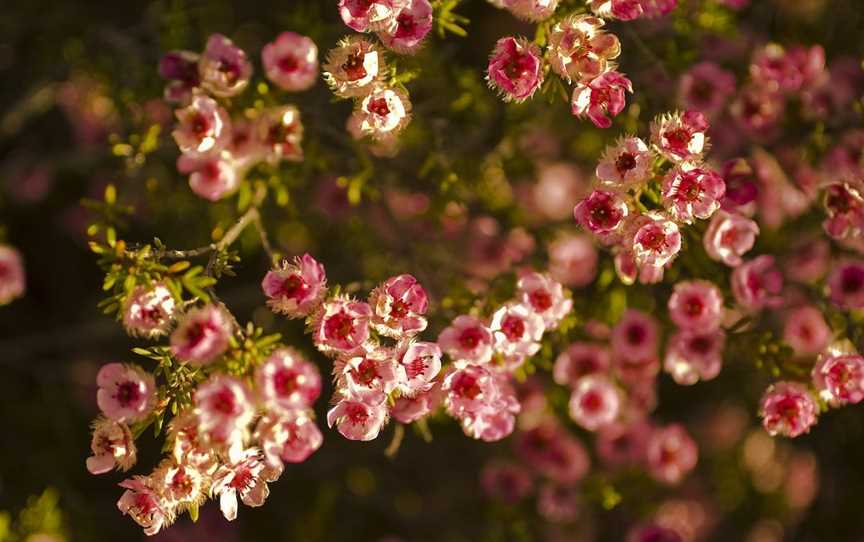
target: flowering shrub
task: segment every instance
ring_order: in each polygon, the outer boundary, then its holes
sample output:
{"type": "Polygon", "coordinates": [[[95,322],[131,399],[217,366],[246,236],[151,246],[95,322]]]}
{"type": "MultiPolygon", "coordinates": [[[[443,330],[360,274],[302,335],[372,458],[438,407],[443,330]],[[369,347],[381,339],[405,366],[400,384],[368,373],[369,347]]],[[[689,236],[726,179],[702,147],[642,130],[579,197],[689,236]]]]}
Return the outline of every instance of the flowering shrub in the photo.
{"type": "MultiPolygon", "coordinates": [[[[864,401],[864,171],[861,124],[864,84],[860,51],[777,37],[747,23],[762,9],[744,0],[492,0],[476,8],[454,0],[335,0],[280,8],[287,13],[271,34],[256,26],[163,40],[171,46],[115,103],[121,114],[99,117],[110,135],[111,175],[85,197],[87,245],[103,274],[99,310],[116,321],[134,346],[89,376],[97,409],[83,463],[89,473],[107,478],[122,470],[116,506],[148,535],[163,534],[185,514],[195,522],[210,499],[227,522],[243,516],[242,507],[261,507],[333,446],[378,450],[395,459],[403,446],[427,446],[437,435],[455,432],[486,464],[470,481],[508,525],[491,537],[559,539],[577,524],[585,539],[685,541],[746,536],[722,526],[751,501],[770,502],[747,527],[748,540],[779,540],[813,503],[821,463],[799,443],[820,439],[820,423],[864,401]],[[148,432],[157,440],[161,459],[150,452],[148,432]],[[757,498],[739,481],[722,484],[741,472],[757,498]]],[[[0,246],[0,303],[13,309],[29,297],[23,256],[5,243],[0,246]]],[[[781,6],[782,16],[807,18],[806,7],[781,6]]],[[[362,472],[349,486],[360,496],[368,485],[362,472]]],[[[429,471],[453,469],[437,457],[429,471]]]]}

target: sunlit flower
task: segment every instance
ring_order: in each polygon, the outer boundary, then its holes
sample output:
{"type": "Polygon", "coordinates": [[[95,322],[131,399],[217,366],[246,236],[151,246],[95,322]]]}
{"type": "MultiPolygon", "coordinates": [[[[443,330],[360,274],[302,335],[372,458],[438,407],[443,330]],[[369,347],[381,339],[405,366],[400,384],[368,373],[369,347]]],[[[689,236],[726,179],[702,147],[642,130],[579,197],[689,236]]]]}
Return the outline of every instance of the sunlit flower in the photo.
{"type": "Polygon", "coordinates": [[[262,281],[262,290],[268,298],[267,304],[275,312],[284,314],[291,318],[301,318],[307,316],[319,306],[327,292],[326,283],[326,276],[324,267],[309,254],[294,258],[293,264],[284,259],[281,264],[267,273],[262,281]]]}
{"type": "Polygon", "coordinates": [[[626,202],[617,193],[599,190],[594,190],[590,195],[581,201],[574,209],[574,217],[579,224],[593,234],[602,235],[614,232],[622,225],[629,212],[626,202]]]}
{"type": "Polygon", "coordinates": [[[537,46],[526,40],[512,37],[506,37],[498,40],[491,56],[487,70],[487,80],[490,86],[501,93],[505,101],[515,101],[520,102],[530,98],[540,86],[543,80],[542,60],[540,52],[537,46]]]}
{"type": "Polygon", "coordinates": [[[360,351],[355,355],[337,359],[334,370],[337,386],[345,397],[362,401],[371,405],[383,404],[395,390],[403,386],[406,380],[406,372],[404,368],[397,360],[393,349],[384,347],[369,347],[360,351]]]}
{"type": "Polygon", "coordinates": [[[639,185],[650,177],[653,159],[653,155],[645,143],[637,137],[620,137],[615,144],[607,147],[596,168],[595,173],[599,180],[612,189],[624,189],[639,185]]]}
{"type": "Polygon", "coordinates": [[[282,32],[274,41],[265,45],[262,51],[262,61],[267,77],[281,89],[294,92],[306,90],[315,84],[318,74],[318,51],[316,45],[310,38],[291,32],[282,32]]]}
{"type": "Polygon", "coordinates": [[[349,399],[343,399],[328,411],[327,418],[328,426],[332,428],[335,424],[340,434],[350,440],[368,441],[374,440],[387,420],[387,412],[386,405],[379,404],[371,405],[360,401],[349,399]]]}
{"type": "Polygon", "coordinates": [[[833,406],[858,403],[864,400],[864,358],[856,353],[849,353],[831,349],[820,356],[812,371],[812,379],[819,396],[833,406]]]}
{"type": "Polygon", "coordinates": [[[533,22],[537,22],[546,19],[552,15],[558,6],[559,0],[501,0],[504,8],[505,8],[518,18],[533,22]]]}
{"type": "Polygon", "coordinates": [[[284,347],[273,351],[270,355],[255,371],[256,390],[263,403],[287,409],[306,408],[311,407],[320,394],[321,390],[321,378],[317,367],[295,350],[289,347],[284,347]]]}
{"type": "Polygon", "coordinates": [[[229,153],[224,151],[204,154],[184,154],[180,156],[177,163],[178,171],[189,175],[189,186],[196,195],[210,201],[217,201],[233,194],[239,186],[241,178],[236,164],[229,153]]]}
{"type": "Polygon", "coordinates": [[[221,511],[227,520],[232,521],[237,518],[238,496],[246,506],[257,507],[262,505],[269,494],[269,488],[267,483],[278,479],[282,471],[281,467],[275,467],[269,466],[262,460],[260,451],[254,448],[249,448],[243,452],[242,456],[236,461],[220,466],[214,475],[210,493],[215,497],[219,497],[221,511]]]}
{"type": "Polygon", "coordinates": [[[299,111],[294,105],[285,105],[264,110],[258,118],[254,129],[256,137],[269,161],[276,162],[283,160],[298,162],[303,160],[303,154],[302,143],[304,130],[299,111]]]}
{"type": "Polygon", "coordinates": [[[808,389],[804,385],[794,382],[779,382],[767,388],[760,402],[760,415],[766,431],[773,436],[781,435],[793,438],[805,433],[817,422],[818,405],[808,389]]]}
{"type": "Polygon", "coordinates": [[[832,183],[825,188],[823,204],[828,216],[823,223],[824,230],[832,237],[836,239],[847,239],[859,236],[864,232],[864,197],[858,188],[849,183],[832,183]]]}
{"type": "Polygon", "coordinates": [[[708,227],[703,236],[703,245],[709,257],[732,267],[736,267],[742,263],[742,256],[752,248],[759,233],[759,227],[756,222],[742,215],[719,210],[714,214],[708,227]]]}
{"type": "Polygon", "coordinates": [[[617,116],[624,108],[626,104],[626,92],[633,92],[631,81],[624,75],[614,70],[605,72],[586,83],[579,82],[574,89],[571,101],[571,113],[580,118],[588,117],[594,125],[600,128],[609,128],[612,123],[611,118],[617,116]]]}
{"type": "Polygon", "coordinates": [[[174,103],[184,103],[191,99],[193,91],[201,84],[198,69],[199,55],[193,52],[179,50],[167,52],[159,61],[159,75],[168,81],[164,94],[165,100],[174,103]]]}
{"type": "Polygon", "coordinates": [[[382,56],[373,43],[360,36],[350,36],[339,42],[336,47],[328,52],[324,68],[324,77],[333,92],[337,95],[343,97],[353,97],[366,95],[372,90],[374,82],[378,80],[385,68],[382,56]]]}
{"type": "Polygon", "coordinates": [[[220,34],[212,34],[208,40],[198,64],[201,84],[204,89],[218,97],[232,97],[242,92],[248,84],[252,73],[252,65],[248,60],[244,51],[235,45],[230,39],[220,34]]]}
{"type": "Polygon", "coordinates": [[[103,366],[97,375],[97,384],[99,388],[97,394],[97,402],[100,409],[107,418],[118,422],[137,421],[146,417],[154,407],[156,388],[154,380],[152,376],[136,365],[126,365],[118,363],[111,363],[103,366]]]}
{"type": "Polygon", "coordinates": [[[395,400],[390,412],[393,418],[399,422],[405,424],[413,423],[425,417],[435,411],[441,404],[443,400],[443,395],[440,386],[440,381],[438,381],[427,390],[420,392],[412,396],[405,395],[401,395],[395,400]]]}
{"type": "Polygon", "coordinates": [[[134,440],[130,430],[126,424],[100,417],[96,419],[93,425],[93,433],[91,443],[92,456],[87,458],[86,463],[88,471],[92,474],[103,474],[115,468],[126,471],[134,465],[136,461],[137,452],[134,440]]]}
{"type": "Polygon", "coordinates": [[[677,255],[681,248],[681,233],[676,223],[656,214],[646,214],[641,216],[632,239],[632,251],[635,262],[640,266],[662,267],[674,259],[677,255]]]}
{"type": "Polygon", "coordinates": [[[136,476],[118,484],[126,490],[118,501],[117,506],[122,514],[131,516],[133,520],[143,528],[146,535],[151,536],[155,534],[172,523],[174,519],[174,512],[166,506],[165,502],[154,488],[154,484],[148,477],[136,476]]]}
{"type": "Polygon", "coordinates": [[[194,399],[198,414],[199,429],[204,436],[215,444],[226,446],[233,460],[242,450],[238,448],[254,415],[254,409],[251,392],[244,382],[235,377],[223,374],[214,374],[197,388],[194,394],[194,399]]]}
{"type": "Polygon", "coordinates": [[[406,127],[410,120],[411,103],[407,95],[399,88],[381,87],[373,90],[359,102],[357,107],[352,115],[357,119],[361,133],[377,140],[383,139],[394,135],[406,127]]]}
{"type": "Polygon", "coordinates": [[[621,49],[619,40],[615,35],[606,33],[602,28],[605,23],[602,19],[585,15],[570,15],[553,26],[548,39],[549,45],[548,56],[552,70],[568,81],[590,81],[607,70],[610,61],[618,57],[621,49]]]}
{"type": "Polygon", "coordinates": [[[172,294],[163,283],[154,283],[151,287],[139,286],[135,287],[125,300],[123,307],[123,323],[129,335],[153,338],[167,334],[175,312],[176,305],[172,294]]]}
{"type": "Polygon", "coordinates": [[[185,153],[190,152],[200,153],[215,152],[224,148],[229,143],[231,128],[229,114],[211,98],[204,96],[196,96],[188,106],[182,109],[178,109],[175,113],[179,123],[172,134],[181,152],[185,153]]]}
{"type": "Polygon", "coordinates": [[[535,272],[528,271],[520,273],[516,287],[516,295],[525,306],[529,307],[542,317],[546,330],[552,330],[556,328],[561,320],[572,310],[573,302],[560,283],[552,279],[549,275],[535,272]]]}
{"type": "Polygon", "coordinates": [[[201,504],[206,498],[205,492],[206,486],[209,481],[204,474],[191,465],[178,463],[171,457],[162,462],[158,468],[151,474],[151,478],[160,489],[160,492],[168,507],[180,512],[187,509],[191,506],[201,504]]]}
{"type": "Polygon", "coordinates": [[[408,4],[410,0],[339,0],[338,5],[340,15],[344,23],[350,28],[358,32],[365,32],[392,31],[397,24],[397,17],[408,4]]]}
{"type": "Polygon", "coordinates": [[[345,296],[340,296],[325,302],[314,315],[312,325],[313,339],[317,348],[324,353],[330,355],[353,352],[362,347],[369,337],[369,323],[372,315],[372,311],[368,304],[354,300],[345,296]]]}
{"type": "Polygon", "coordinates": [[[431,387],[435,378],[441,370],[441,359],[442,353],[438,344],[426,342],[412,342],[405,346],[396,352],[402,355],[397,359],[404,369],[405,379],[402,391],[404,395],[411,396],[428,391],[431,387]]]}
{"type": "Polygon", "coordinates": [[[455,318],[449,327],[445,328],[439,335],[437,341],[441,348],[445,352],[455,361],[465,361],[477,363],[484,363],[490,360],[493,352],[493,336],[490,330],[478,319],[472,316],[462,315],[455,318]]]}
{"type": "Polygon", "coordinates": [[[396,23],[394,28],[387,29],[379,32],[378,35],[384,45],[389,49],[401,54],[413,54],[420,48],[425,38],[433,26],[433,9],[428,0],[408,0],[407,5],[401,10],[396,18],[396,23]]]}
{"type": "Polygon", "coordinates": [[[232,330],[232,324],[229,316],[224,308],[218,305],[209,304],[202,307],[190,310],[181,318],[178,326],[171,336],[171,349],[173,354],[182,361],[195,365],[205,365],[212,362],[227,350],[232,330]]]}
{"type": "Polygon", "coordinates": [[[599,16],[613,18],[625,21],[629,21],[638,18],[643,14],[643,10],[641,0],[588,0],[588,5],[593,12],[599,16]]]}
{"type": "Polygon", "coordinates": [[[681,222],[692,223],[695,218],[702,219],[710,218],[712,214],[720,208],[721,200],[725,193],[725,184],[722,178],[714,171],[700,167],[696,167],[685,163],[674,168],[664,177],[661,195],[665,206],[671,217],[681,222]]]}
{"type": "Polygon", "coordinates": [[[319,429],[310,415],[310,411],[303,409],[269,411],[257,423],[255,434],[255,438],[259,442],[268,465],[272,467],[282,468],[282,461],[292,463],[300,463],[304,461],[322,445],[323,437],[319,429]]]}
{"type": "Polygon", "coordinates": [[[658,152],[670,160],[676,162],[698,160],[707,148],[708,140],[706,133],[708,128],[708,121],[701,112],[691,110],[683,113],[664,114],[656,118],[651,124],[651,140],[658,152]]]}
{"type": "Polygon", "coordinates": [[[542,317],[531,307],[521,303],[509,303],[496,310],[491,319],[489,328],[494,337],[496,352],[503,355],[505,366],[519,365],[527,358],[537,353],[540,348],[540,340],[545,330],[545,325],[542,317]]]}

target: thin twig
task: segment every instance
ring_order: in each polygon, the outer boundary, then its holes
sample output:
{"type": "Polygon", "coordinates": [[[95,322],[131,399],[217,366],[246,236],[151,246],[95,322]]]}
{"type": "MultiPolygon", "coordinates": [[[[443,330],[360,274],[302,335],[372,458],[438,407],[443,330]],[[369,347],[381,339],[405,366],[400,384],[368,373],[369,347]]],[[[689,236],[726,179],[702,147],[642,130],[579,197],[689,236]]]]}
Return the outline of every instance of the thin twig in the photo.
{"type": "Polygon", "coordinates": [[[393,437],[384,454],[391,460],[397,455],[404,437],[405,432],[403,424],[395,424],[393,437]]]}

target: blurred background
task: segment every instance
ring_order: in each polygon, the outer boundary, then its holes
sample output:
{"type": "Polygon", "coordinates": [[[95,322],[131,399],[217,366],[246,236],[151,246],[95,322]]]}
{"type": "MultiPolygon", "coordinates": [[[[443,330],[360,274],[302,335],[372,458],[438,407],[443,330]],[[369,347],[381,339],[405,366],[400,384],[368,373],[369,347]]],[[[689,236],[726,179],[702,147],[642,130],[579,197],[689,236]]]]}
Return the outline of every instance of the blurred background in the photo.
{"type": "MultiPolygon", "coordinates": [[[[144,141],[169,138],[172,110],[161,100],[163,86],[156,69],[162,53],[174,49],[200,50],[211,32],[225,32],[256,59],[261,46],[285,29],[312,36],[322,54],[346,33],[332,1],[308,0],[65,2],[6,0],[0,20],[0,240],[21,250],[27,271],[27,295],[0,310],[0,410],[5,431],[0,443],[0,539],[16,540],[40,532],[73,541],[143,539],[137,526],[117,512],[119,473],[91,477],[84,467],[90,444],[89,422],[96,416],[95,373],[103,362],[130,360],[133,343],[114,320],[99,312],[102,275],[87,247],[88,212],[81,199],[99,199],[110,182],[136,211],[128,220],[126,238],[143,242],[159,235],[170,247],[190,248],[207,244],[213,224],[230,221],[231,204],[212,205],[194,197],[174,167],[177,152],[168,145],[143,150],[144,141]]],[[[390,432],[371,443],[350,442],[325,429],[324,446],[305,463],[288,468],[262,509],[241,508],[238,520],[228,524],[211,501],[195,526],[186,517],[156,539],[165,541],[318,540],[624,540],[630,525],[659,514],[690,525],[693,540],[812,541],[864,541],[864,520],[857,497],[864,491],[864,418],[859,407],[831,411],[808,436],[793,441],[771,440],[758,426],[754,404],[768,380],[745,359],[732,360],[717,381],[687,389],[662,379],[657,418],[685,422],[700,444],[700,466],[685,486],[670,490],[656,487],[636,475],[594,480],[575,520],[552,522],[533,497],[509,504],[482,487],[481,474],[492,462],[514,457],[512,438],[493,445],[471,441],[447,418],[431,423],[431,443],[410,431],[395,458],[385,457],[390,432]]],[[[269,211],[275,242],[289,253],[309,250],[326,263],[333,282],[374,281],[399,272],[414,272],[439,300],[483,290],[489,266],[508,268],[521,258],[501,255],[526,230],[533,238],[523,263],[545,262],[544,245],[560,232],[602,148],[614,136],[570,119],[564,101],[506,108],[481,81],[488,53],[498,36],[533,33],[533,28],[482,1],[472,0],[456,9],[471,20],[468,38],[435,39],[415,62],[428,70],[409,86],[420,121],[404,155],[391,162],[374,158],[374,179],[361,182],[359,204],[335,178],[355,175],[364,165],[340,134],[351,106],[333,102],[324,85],[298,99],[309,132],[309,165],[286,182],[290,201],[269,211]],[[416,170],[426,152],[468,163],[470,150],[501,152],[507,167],[504,180],[483,175],[458,190],[434,174],[421,177],[416,170]],[[567,187],[566,203],[533,201],[546,171],[546,182],[567,187]],[[450,236],[430,215],[470,222],[467,236],[450,236]],[[480,253],[491,261],[462,267],[463,255],[480,253]],[[542,167],[566,163],[564,173],[542,167]],[[419,208],[405,218],[398,210],[419,208]]],[[[700,59],[717,59],[744,80],[750,52],[758,43],[822,44],[830,61],[859,67],[864,51],[864,5],[858,0],[757,0],[737,11],[710,1],[685,0],[669,20],[620,26],[622,70],[633,78],[638,97],[619,129],[642,130],[655,112],[678,107],[677,78],[700,59]]],[[[225,300],[240,315],[284,334],[288,343],[305,344],[300,329],[275,322],[262,306],[258,284],[267,264],[251,239],[243,240],[238,274],[218,286],[225,300]]],[[[849,109],[820,120],[823,131],[860,125],[860,114],[849,109]]],[[[160,445],[148,434],[141,439],[140,468],[157,462],[160,445]]],[[[814,122],[783,125],[788,139],[808,140],[815,132],[814,122]]],[[[718,136],[717,156],[733,156],[740,148],[718,136]]],[[[576,295],[591,296],[588,283],[576,295]]]]}

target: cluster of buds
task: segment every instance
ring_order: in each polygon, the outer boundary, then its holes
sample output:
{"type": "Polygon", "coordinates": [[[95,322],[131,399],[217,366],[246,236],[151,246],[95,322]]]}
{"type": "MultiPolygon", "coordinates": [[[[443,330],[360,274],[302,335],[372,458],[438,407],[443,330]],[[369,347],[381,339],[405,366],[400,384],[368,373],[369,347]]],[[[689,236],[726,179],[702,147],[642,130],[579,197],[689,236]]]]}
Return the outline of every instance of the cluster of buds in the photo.
{"type": "MultiPolygon", "coordinates": [[[[160,74],[169,81],[165,94],[166,100],[179,104],[176,114],[178,122],[172,134],[181,154],[177,162],[180,173],[188,174],[190,187],[198,196],[215,202],[236,192],[248,170],[263,161],[275,164],[283,160],[298,162],[303,160],[302,142],[303,128],[299,110],[293,105],[278,106],[230,115],[228,99],[237,97],[246,90],[252,78],[253,67],[245,52],[223,35],[215,34],[208,39],[204,52],[199,55],[188,51],[174,51],[165,55],[160,64],[160,74]]],[[[316,44],[307,37],[291,32],[284,32],[262,49],[262,62],[267,79],[286,92],[298,92],[312,88],[318,77],[318,54],[316,44]]]]}

